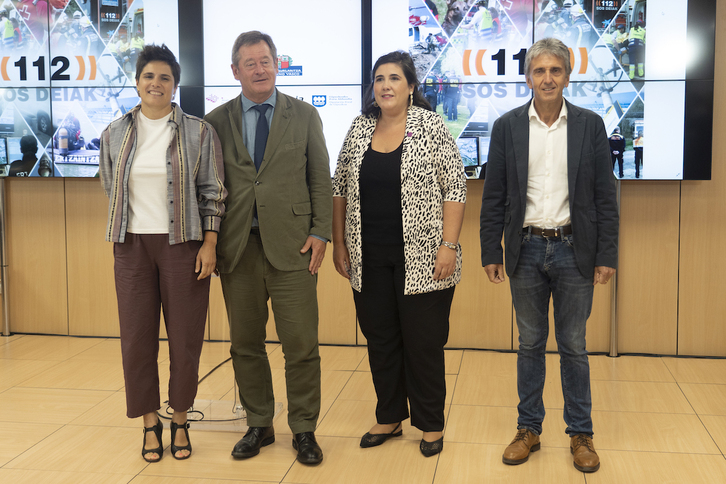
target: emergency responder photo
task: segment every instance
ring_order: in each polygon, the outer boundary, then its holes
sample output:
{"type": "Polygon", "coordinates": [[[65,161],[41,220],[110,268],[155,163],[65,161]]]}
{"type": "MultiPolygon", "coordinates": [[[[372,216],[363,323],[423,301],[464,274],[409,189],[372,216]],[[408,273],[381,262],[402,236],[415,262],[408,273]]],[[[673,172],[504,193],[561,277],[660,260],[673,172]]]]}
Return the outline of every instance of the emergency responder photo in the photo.
{"type": "Polygon", "coordinates": [[[630,31],[628,37],[629,76],[631,80],[636,78],[643,78],[645,74],[644,71],[645,45],[645,37],[646,33],[645,28],[645,22],[642,20],[638,20],[635,25],[630,31]]]}
{"type": "Polygon", "coordinates": [[[616,161],[617,161],[619,170],[618,173],[619,178],[623,178],[623,163],[624,161],[623,154],[625,150],[626,144],[624,137],[620,133],[620,128],[616,126],[614,129],[612,134],[609,138],[609,143],[613,168],[614,170],[616,161]]]}
{"type": "Polygon", "coordinates": [[[488,7],[488,0],[478,0],[475,9],[471,10],[475,12],[468,23],[463,23],[460,28],[470,31],[468,38],[468,47],[472,48],[476,47],[480,48],[484,48],[492,44],[495,32],[493,30],[494,24],[492,14],[488,7]]]}

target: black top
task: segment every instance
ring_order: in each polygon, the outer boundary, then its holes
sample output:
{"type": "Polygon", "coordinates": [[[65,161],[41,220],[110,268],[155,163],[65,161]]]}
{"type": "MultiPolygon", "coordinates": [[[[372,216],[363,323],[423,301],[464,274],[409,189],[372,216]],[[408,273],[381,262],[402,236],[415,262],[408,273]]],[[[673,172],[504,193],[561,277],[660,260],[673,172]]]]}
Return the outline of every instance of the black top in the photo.
{"type": "Polygon", "coordinates": [[[364,242],[373,244],[392,245],[403,244],[403,230],[401,196],[401,177],[400,172],[403,143],[391,153],[378,153],[371,148],[365,153],[360,172],[361,222],[361,235],[364,242]]]}

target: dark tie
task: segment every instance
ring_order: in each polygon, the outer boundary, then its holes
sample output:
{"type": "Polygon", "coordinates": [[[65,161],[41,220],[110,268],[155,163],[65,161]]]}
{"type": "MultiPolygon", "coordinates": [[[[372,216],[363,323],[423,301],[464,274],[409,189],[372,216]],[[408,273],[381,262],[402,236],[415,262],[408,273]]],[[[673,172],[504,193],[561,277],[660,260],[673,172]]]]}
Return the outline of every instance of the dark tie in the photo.
{"type": "Polygon", "coordinates": [[[255,135],[255,142],[254,163],[257,171],[259,171],[263,158],[266,146],[266,144],[269,132],[269,128],[265,113],[270,106],[266,104],[257,105],[252,108],[257,110],[259,114],[255,135]]]}

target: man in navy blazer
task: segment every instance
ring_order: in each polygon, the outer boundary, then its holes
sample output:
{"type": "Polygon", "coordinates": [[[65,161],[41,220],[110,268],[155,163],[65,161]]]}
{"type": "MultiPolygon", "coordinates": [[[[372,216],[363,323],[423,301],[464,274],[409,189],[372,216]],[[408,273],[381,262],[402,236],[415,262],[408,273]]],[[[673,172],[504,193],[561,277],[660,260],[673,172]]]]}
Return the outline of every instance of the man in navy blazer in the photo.
{"type": "Polygon", "coordinates": [[[602,119],[595,113],[572,105],[563,98],[563,89],[568,86],[571,69],[569,51],[560,40],[548,38],[536,42],[528,51],[525,60],[526,82],[534,93],[534,100],[501,116],[492,128],[480,220],[482,264],[491,282],[500,284],[505,279],[503,262],[505,258],[519,332],[519,347],[517,365],[519,402],[517,435],[503,454],[503,463],[514,465],[526,462],[530,453],[539,449],[545,411],[542,399],[545,379],[545,351],[548,334],[548,314],[550,295],[553,299],[556,338],[560,355],[565,420],[575,467],[584,473],[599,470],[600,462],[593,445],[589,367],[585,341],[586,322],[591,312],[594,284],[606,284],[617,268],[618,216],[615,180],[612,169],[608,139],[602,119]],[[504,236],[505,257],[501,245],[502,232],[504,236]]]}

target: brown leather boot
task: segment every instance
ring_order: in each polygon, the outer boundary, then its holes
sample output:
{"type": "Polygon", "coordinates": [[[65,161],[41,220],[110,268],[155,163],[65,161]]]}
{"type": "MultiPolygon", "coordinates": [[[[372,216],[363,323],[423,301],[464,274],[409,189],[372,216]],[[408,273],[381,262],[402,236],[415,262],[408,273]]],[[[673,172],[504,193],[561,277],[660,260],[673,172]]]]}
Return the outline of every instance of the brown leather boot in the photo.
{"type": "Polygon", "coordinates": [[[600,466],[600,460],[594,448],[592,437],[586,434],[578,434],[571,437],[570,448],[574,458],[574,466],[578,471],[589,473],[597,471],[600,466]]]}
{"type": "Polygon", "coordinates": [[[502,458],[503,463],[510,465],[518,465],[527,461],[529,457],[530,452],[534,452],[540,449],[540,440],[539,435],[535,434],[527,429],[519,429],[515,437],[508,447],[504,451],[502,458]]]}

